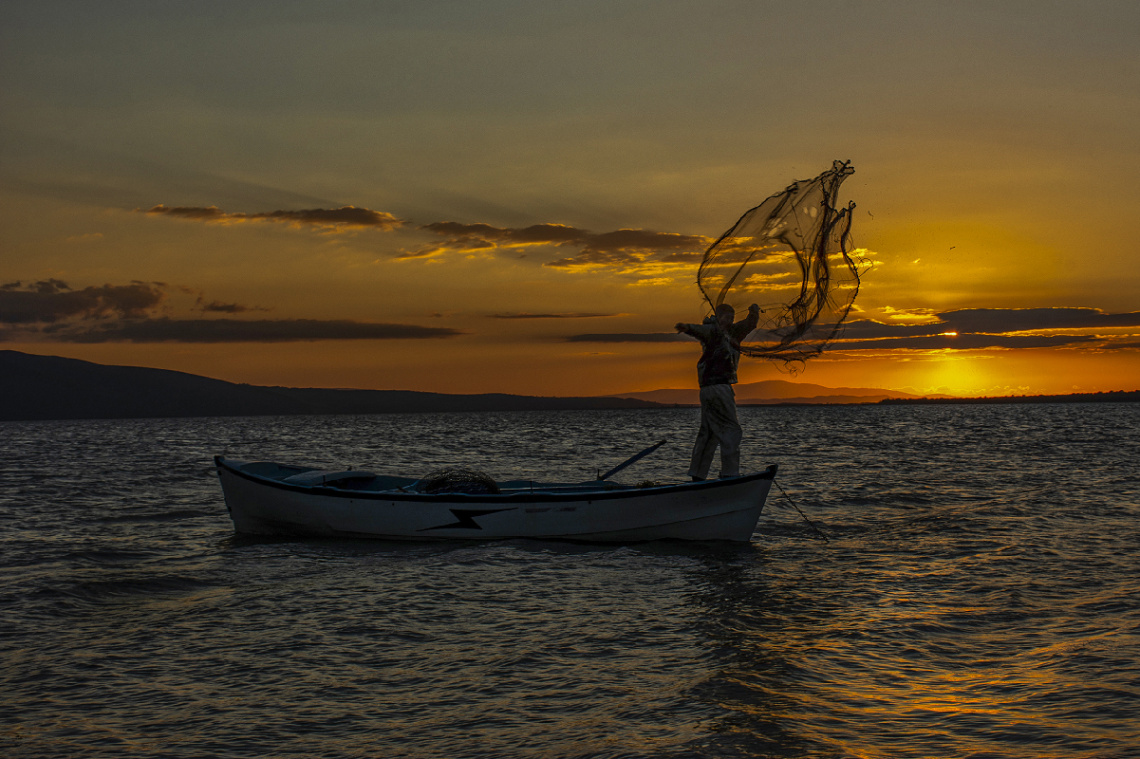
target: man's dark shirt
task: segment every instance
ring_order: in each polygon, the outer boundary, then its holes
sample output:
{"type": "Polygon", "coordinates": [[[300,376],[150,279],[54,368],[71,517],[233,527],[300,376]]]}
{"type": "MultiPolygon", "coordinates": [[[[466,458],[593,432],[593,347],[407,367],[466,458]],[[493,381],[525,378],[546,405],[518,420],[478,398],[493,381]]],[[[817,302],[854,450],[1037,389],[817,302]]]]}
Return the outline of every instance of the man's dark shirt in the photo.
{"type": "Polygon", "coordinates": [[[737,369],[740,353],[740,342],[757,327],[758,315],[751,312],[745,318],[735,323],[726,331],[714,320],[698,325],[685,323],[683,331],[699,339],[704,350],[697,364],[699,385],[703,387],[718,384],[735,384],[737,380],[737,369]]]}

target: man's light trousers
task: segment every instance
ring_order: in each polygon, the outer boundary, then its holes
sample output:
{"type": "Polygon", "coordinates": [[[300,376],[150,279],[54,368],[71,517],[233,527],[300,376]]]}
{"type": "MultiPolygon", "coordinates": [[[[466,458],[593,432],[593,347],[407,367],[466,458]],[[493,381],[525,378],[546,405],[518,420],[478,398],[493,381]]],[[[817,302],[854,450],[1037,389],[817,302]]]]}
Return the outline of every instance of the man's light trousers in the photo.
{"type": "Polygon", "coordinates": [[[701,423],[693,451],[688,475],[706,479],[718,444],[721,452],[721,477],[739,475],[740,451],[742,429],[738,421],[733,387],[727,383],[700,387],[701,423]]]}

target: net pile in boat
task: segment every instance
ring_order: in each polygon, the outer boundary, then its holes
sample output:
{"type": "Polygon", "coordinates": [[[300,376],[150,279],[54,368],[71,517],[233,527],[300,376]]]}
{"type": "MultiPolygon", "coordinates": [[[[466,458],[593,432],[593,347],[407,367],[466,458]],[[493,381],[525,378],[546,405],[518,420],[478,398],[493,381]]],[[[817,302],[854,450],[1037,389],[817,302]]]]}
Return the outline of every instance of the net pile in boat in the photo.
{"type": "Polygon", "coordinates": [[[442,493],[491,494],[500,494],[500,489],[493,478],[486,474],[477,470],[462,468],[446,468],[432,473],[421,479],[417,488],[422,492],[431,494],[442,493]]]}
{"type": "Polygon", "coordinates": [[[854,202],[840,209],[836,207],[839,188],[844,179],[855,172],[849,161],[835,161],[831,169],[810,180],[798,180],[747,212],[707,250],[698,271],[698,286],[713,312],[721,303],[729,303],[741,317],[752,302],[760,304],[762,311],[758,327],[741,346],[742,354],[790,363],[804,361],[823,351],[829,341],[838,336],[858,292],[860,282],[859,265],[849,254],[851,221],[854,202]]]}

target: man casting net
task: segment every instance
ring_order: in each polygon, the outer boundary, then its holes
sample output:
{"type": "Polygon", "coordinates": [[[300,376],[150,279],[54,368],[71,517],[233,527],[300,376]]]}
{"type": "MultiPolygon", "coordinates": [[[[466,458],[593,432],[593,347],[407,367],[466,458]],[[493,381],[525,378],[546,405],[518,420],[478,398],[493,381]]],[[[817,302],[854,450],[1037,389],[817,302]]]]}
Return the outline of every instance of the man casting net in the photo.
{"type": "Polygon", "coordinates": [[[835,208],[840,183],[854,171],[849,162],[835,161],[832,168],[812,180],[797,181],[749,211],[706,251],[698,272],[698,284],[713,313],[701,324],[676,323],[675,330],[699,339],[703,351],[697,367],[700,390],[701,421],[688,472],[694,481],[707,478],[717,447],[721,454],[720,477],[739,476],[742,430],[737,417],[733,385],[737,383],[737,367],[741,354],[792,363],[802,362],[821,352],[838,333],[855,299],[859,284],[859,271],[847,251],[854,202],[841,209],[835,208]],[[753,300],[744,319],[736,320],[737,307],[753,300]]]}
{"type": "Polygon", "coordinates": [[[851,218],[855,203],[837,208],[838,190],[844,179],[855,172],[849,161],[835,161],[833,167],[811,180],[799,180],[747,212],[706,251],[698,272],[698,286],[714,313],[723,303],[741,312],[752,302],[760,303],[761,311],[756,331],[739,348],[741,354],[788,363],[805,361],[823,351],[826,345],[837,336],[857,294],[860,281],[857,264],[849,254],[851,218]]]}

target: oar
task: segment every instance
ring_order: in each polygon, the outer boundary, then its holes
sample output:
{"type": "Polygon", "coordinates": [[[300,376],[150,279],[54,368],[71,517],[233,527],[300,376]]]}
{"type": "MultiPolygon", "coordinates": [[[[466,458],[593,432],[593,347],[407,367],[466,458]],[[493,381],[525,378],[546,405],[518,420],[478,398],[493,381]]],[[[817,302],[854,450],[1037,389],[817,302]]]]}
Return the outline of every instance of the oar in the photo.
{"type": "Polygon", "coordinates": [[[617,466],[597,478],[600,482],[607,479],[646,456],[652,453],[667,442],[667,439],[663,439],[631,457],[617,466]]]}

